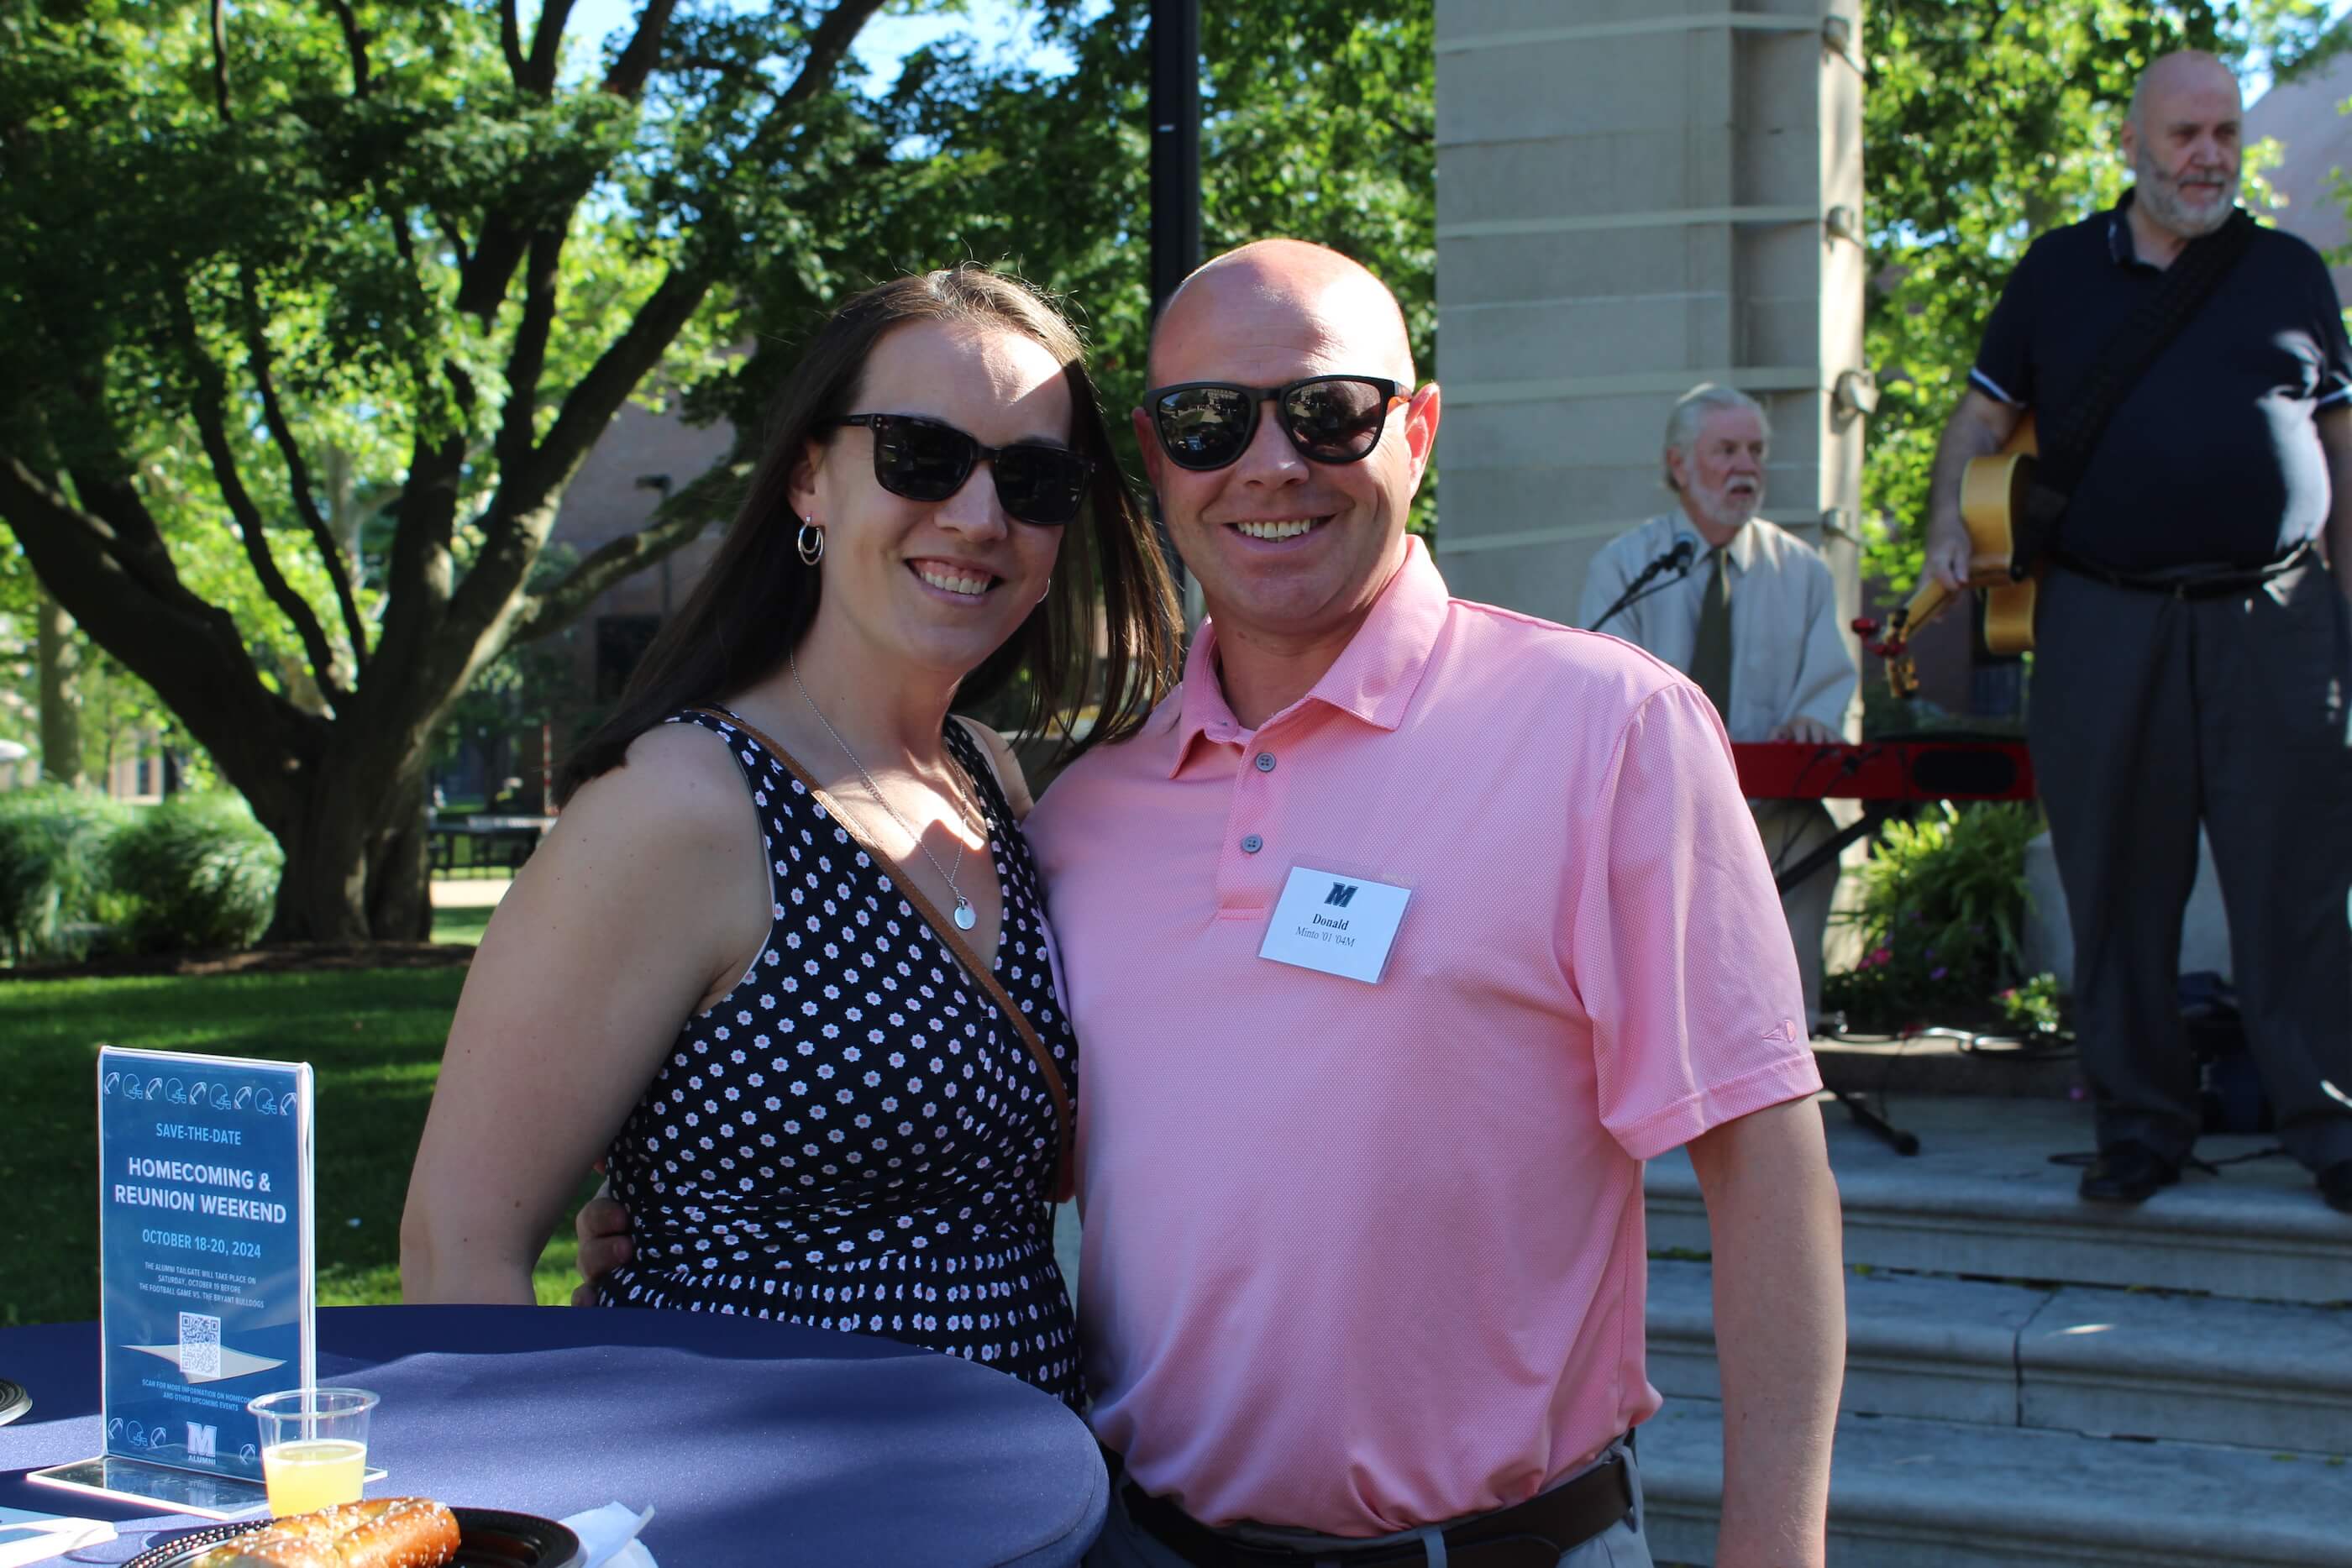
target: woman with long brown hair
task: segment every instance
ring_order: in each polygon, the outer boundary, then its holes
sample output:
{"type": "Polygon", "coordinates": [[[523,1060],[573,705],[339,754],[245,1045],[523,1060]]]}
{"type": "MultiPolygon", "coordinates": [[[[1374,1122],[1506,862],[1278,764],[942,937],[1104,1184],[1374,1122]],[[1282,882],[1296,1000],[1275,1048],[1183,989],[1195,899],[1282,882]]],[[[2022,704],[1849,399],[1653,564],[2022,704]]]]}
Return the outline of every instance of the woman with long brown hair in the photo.
{"type": "Polygon", "coordinates": [[[1063,1194],[1079,1075],[1037,874],[1015,821],[1027,794],[1003,739],[950,714],[1020,689],[1024,733],[1060,732],[1066,751],[1133,734],[1173,677],[1181,632],[1165,564],[1120,475],[1076,335],[1051,307],[1013,279],[968,266],[884,284],[848,301],[817,335],[782,391],[744,506],[695,595],[650,648],[616,714],[580,747],[558,782],[564,812],[490,923],[461,998],[409,1192],[401,1258],[408,1301],[529,1302],[531,1268],[581,1172],[601,1154],[632,1221],[633,1261],[598,1282],[605,1303],[733,1312],[880,1333],[983,1361],[1076,1402],[1079,1378],[1070,1309],[1051,1247],[1051,1201],[1063,1194]],[[1072,722],[1083,703],[1100,704],[1083,737],[1072,722]]]}

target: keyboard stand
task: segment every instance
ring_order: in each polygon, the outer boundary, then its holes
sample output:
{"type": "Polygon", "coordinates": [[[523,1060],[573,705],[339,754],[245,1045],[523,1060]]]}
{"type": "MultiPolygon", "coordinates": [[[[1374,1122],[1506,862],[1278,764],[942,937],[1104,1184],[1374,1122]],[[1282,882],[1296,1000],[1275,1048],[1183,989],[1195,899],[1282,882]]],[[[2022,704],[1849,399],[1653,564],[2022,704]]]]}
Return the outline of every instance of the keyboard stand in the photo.
{"type": "Polygon", "coordinates": [[[1919,1153],[1920,1145],[1916,1135],[1893,1125],[1870,1108],[1862,1091],[1832,1091],[1835,1100],[1844,1107],[1855,1123],[1885,1141],[1898,1155],[1914,1156],[1919,1153]]]}

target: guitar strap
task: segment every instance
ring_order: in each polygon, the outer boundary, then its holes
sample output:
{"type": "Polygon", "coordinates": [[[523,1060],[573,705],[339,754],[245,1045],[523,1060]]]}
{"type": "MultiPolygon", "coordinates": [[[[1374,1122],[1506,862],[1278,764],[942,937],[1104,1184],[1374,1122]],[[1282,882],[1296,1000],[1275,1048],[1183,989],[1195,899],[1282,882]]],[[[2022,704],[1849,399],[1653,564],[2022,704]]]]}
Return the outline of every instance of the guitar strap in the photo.
{"type": "Polygon", "coordinates": [[[2217,231],[2189,243],[2164,273],[2161,282],[2118,327],[2104,345],[2071,402],[2038,418],[2040,450],[2012,553],[2012,575],[2021,579],[2053,548],[2070,496],[2084,474],[2108,424],[2133,387],[2206,301],[2249,247],[2260,225],[2241,207],[2217,231]]]}

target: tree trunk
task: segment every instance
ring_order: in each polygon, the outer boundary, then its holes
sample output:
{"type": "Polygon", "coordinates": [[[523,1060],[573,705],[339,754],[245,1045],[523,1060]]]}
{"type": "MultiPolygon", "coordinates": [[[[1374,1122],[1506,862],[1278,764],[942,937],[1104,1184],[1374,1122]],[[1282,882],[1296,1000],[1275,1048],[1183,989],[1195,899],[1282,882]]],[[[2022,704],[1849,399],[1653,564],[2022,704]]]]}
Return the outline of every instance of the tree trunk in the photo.
{"type": "Polygon", "coordinates": [[[37,629],[41,774],[45,780],[78,789],[85,782],[79,695],[74,689],[73,621],[46,592],[37,592],[35,615],[37,629]]]}
{"type": "Polygon", "coordinates": [[[422,757],[413,763],[378,770],[371,780],[362,767],[329,765],[317,770],[289,805],[289,821],[272,827],[287,857],[266,942],[347,942],[429,940],[431,921],[422,757]]]}
{"type": "Polygon", "coordinates": [[[396,792],[384,825],[374,842],[371,861],[369,911],[371,929],[382,939],[431,940],[432,915],[429,873],[427,797],[421,758],[417,773],[396,792]]]}

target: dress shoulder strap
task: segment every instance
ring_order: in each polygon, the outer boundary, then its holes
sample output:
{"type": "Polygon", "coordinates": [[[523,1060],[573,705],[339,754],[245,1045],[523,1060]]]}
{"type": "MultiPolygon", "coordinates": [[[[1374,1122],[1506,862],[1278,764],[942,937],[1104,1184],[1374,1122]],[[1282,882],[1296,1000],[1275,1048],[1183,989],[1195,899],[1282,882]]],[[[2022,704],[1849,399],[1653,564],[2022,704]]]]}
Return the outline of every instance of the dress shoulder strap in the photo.
{"type": "Polygon", "coordinates": [[[962,715],[950,715],[950,725],[962,729],[996,787],[1013,821],[1024,821],[1034,804],[1018,759],[997,732],[962,715]]]}
{"type": "Polygon", "coordinates": [[[771,770],[782,770],[789,765],[760,733],[728,711],[715,706],[696,706],[678,709],[665,717],[663,723],[689,725],[711,732],[724,742],[751,800],[762,845],[762,862],[772,906],[780,919],[782,914],[770,812],[772,805],[764,793],[769,781],[761,778],[750,753],[765,760],[771,770]]]}

